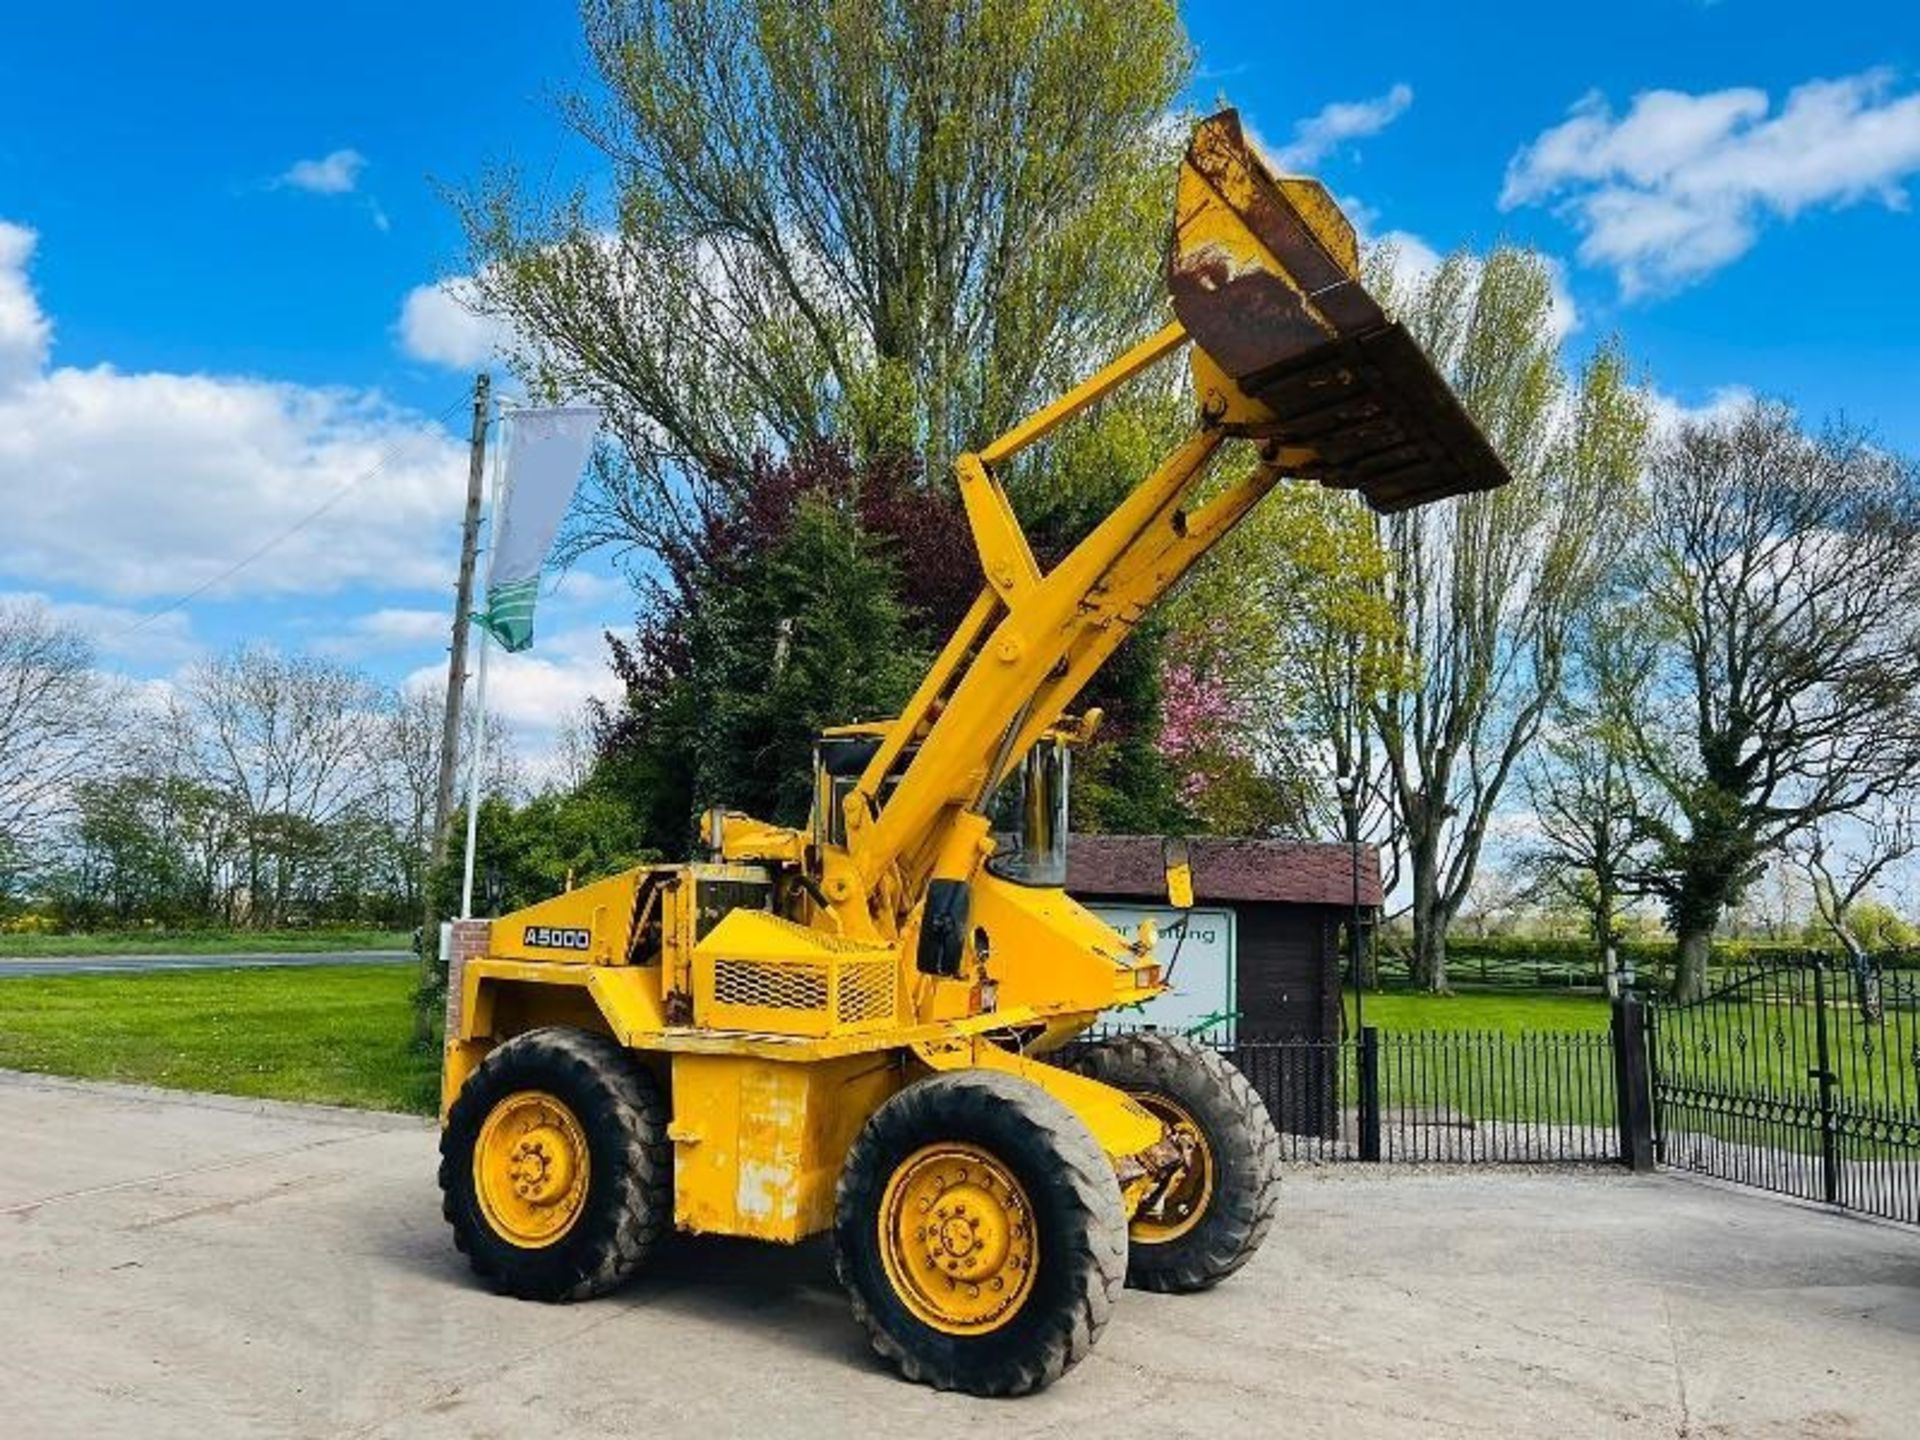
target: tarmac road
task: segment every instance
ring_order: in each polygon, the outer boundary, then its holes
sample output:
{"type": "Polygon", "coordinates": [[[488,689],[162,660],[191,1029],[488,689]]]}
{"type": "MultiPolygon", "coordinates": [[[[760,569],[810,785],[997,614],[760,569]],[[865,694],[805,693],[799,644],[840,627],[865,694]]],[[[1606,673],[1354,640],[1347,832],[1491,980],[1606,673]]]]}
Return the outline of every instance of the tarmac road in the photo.
{"type": "Polygon", "coordinates": [[[1180,1298],[1127,1292],[1093,1355],[1051,1390],[1023,1401],[984,1402],[906,1385],[879,1366],[849,1317],[824,1250],[680,1239],[619,1295],[573,1307],[542,1307],[491,1296],[473,1282],[439,1218],[432,1127],[411,1119],[0,1074],[0,1431],[17,1436],[756,1437],[872,1435],[1233,1436],[1911,1436],[1920,1404],[1920,1234],[1675,1177],[1519,1169],[1431,1171],[1351,1165],[1290,1175],[1282,1220],[1253,1264],[1210,1294],[1180,1298]]]}
{"type": "Polygon", "coordinates": [[[313,953],[184,954],[75,956],[0,957],[0,979],[34,976],[119,973],[165,970],[203,970],[415,963],[416,957],[409,949],[313,953]]]}

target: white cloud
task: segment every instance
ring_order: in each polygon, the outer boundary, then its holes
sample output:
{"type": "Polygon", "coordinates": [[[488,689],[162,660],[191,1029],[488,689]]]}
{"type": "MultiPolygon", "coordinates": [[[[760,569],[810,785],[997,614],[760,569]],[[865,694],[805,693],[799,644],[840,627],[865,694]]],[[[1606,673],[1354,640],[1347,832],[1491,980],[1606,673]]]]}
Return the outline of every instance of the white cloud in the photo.
{"type": "Polygon", "coordinates": [[[359,660],[374,655],[423,650],[433,648],[444,649],[449,642],[453,611],[450,606],[444,610],[418,608],[386,607],[355,616],[342,627],[316,638],[313,649],[340,658],[359,660]]]}
{"type": "Polygon", "coordinates": [[[0,388],[38,373],[45,363],[51,340],[51,325],[41,311],[27,277],[26,267],[39,238],[34,230],[0,220],[0,388]]]}
{"type": "Polygon", "coordinates": [[[1296,123],[1291,141],[1276,148],[1263,143],[1257,134],[1253,137],[1275,168],[1283,172],[1305,171],[1347,142],[1379,134],[1405,112],[1414,99],[1411,86],[1397,82],[1387,93],[1367,100],[1334,102],[1313,115],[1296,123]]]}
{"type": "Polygon", "coordinates": [[[33,232],[0,225],[0,413],[0,495],[6,496],[0,574],[38,585],[71,586],[123,598],[170,598],[218,577],[227,567],[341,494],[339,502],[214,590],[215,595],[322,592],[357,583],[438,588],[445,583],[464,495],[465,449],[438,424],[358,390],[308,387],[249,378],[48,366],[45,338],[50,328],[28,284],[25,267],[33,232]]]}
{"type": "Polygon", "coordinates": [[[1902,182],[1920,169],[1920,92],[1894,95],[1890,72],[1876,70],[1841,79],[1812,81],[1794,88],[1776,112],[1761,89],[1737,88],[1697,95],[1663,89],[1637,95],[1625,116],[1616,119],[1602,94],[1590,93],[1574,106],[1569,119],[1544,133],[1511,160],[1501,198],[1502,207],[1554,202],[1582,233],[1581,261],[1614,270],[1627,297],[1682,287],[1732,262],[1752,247],[1766,218],[1791,219],[1810,208],[1847,206],[1872,199],[1897,211],[1907,204],[1902,182]]]}
{"type": "Polygon", "coordinates": [[[154,617],[138,609],[76,601],[58,600],[38,591],[0,592],[0,607],[19,603],[40,607],[58,623],[82,633],[100,656],[135,661],[145,665],[177,667],[201,657],[206,649],[193,635],[190,615],[181,610],[154,617]]]}
{"type": "MultiPolygon", "coordinates": [[[[583,625],[548,631],[542,628],[542,614],[536,612],[534,648],[516,655],[493,650],[489,658],[487,707],[513,734],[516,753],[537,773],[549,765],[561,728],[572,721],[589,699],[616,700],[622,689],[610,666],[601,625],[583,625]]],[[[443,659],[412,670],[402,685],[436,691],[445,684],[446,666],[443,659]]]]}
{"type": "Polygon", "coordinates": [[[322,158],[297,161],[279,176],[276,183],[316,194],[335,195],[351,193],[356,189],[359,177],[367,162],[362,153],[350,148],[333,150],[322,158]]]}
{"type": "Polygon", "coordinates": [[[1729,419],[1755,402],[1757,396],[1750,388],[1740,385],[1723,385],[1712,390],[1704,402],[1689,404],[1657,387],[1648,387],[1645,393],[1653,429],[1656,434],[1669,434],[1683,424],[1691,422],[1715,422],[1729,419]]]}
{"type": "Polygon", "coordinates": [[[469,369],[496,361],[506,350],[509,333],[505,324],[475,311],[475,286],[471,276],[458,276],[441,282],[414,287],[404,299],[397,327],[401,349],[413,358],[458,369],[469,369]]]}

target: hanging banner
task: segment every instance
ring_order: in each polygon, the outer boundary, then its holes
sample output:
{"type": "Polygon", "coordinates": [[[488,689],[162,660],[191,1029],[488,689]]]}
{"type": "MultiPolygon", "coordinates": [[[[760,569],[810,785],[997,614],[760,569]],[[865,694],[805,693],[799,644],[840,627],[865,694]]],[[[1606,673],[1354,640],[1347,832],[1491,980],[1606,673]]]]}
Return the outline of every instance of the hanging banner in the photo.
{"type": "Polygon", "coordinates": [[[532,646],[533,616],[541,575],[558,530],[589,458],[600,421],[600,412],[590,408],[516,409],[506,416],[501,493],[489,567],[485,610],[473,616],[507,652],[521,652],[532,646]]]}

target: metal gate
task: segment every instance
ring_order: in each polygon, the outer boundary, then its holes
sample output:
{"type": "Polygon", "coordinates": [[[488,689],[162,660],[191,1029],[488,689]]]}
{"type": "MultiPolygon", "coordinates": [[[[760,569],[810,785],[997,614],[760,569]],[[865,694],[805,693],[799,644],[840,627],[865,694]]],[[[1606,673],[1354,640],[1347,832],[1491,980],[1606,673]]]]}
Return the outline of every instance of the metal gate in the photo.
{"type": "Polygon", "coordinates": [[[1647,1036],[1656,1152],[1659,1163],[1896,1220],[1920,1223],[1920,972],[1814,954],[1757,963],[1715,976],[1708,994],[1694,1003],[1657,1002],[1649,1007],[1647,1036]]]}

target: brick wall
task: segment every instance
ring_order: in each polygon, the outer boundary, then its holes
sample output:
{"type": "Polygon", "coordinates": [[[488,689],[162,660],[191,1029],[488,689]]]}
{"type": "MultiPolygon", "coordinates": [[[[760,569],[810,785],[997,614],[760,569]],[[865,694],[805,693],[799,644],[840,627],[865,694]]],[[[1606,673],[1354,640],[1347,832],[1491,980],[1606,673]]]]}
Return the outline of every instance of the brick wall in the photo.
{"type": "Polygon", "coordinates": [[[466,959],[486,955],[489,944],[491,922],[486,920],[455,920],[443,928],[447,958],[446,1034],[450,1039],[460,1033],[463,984],[462,976],[466,959]]]}

